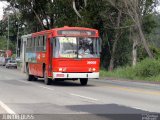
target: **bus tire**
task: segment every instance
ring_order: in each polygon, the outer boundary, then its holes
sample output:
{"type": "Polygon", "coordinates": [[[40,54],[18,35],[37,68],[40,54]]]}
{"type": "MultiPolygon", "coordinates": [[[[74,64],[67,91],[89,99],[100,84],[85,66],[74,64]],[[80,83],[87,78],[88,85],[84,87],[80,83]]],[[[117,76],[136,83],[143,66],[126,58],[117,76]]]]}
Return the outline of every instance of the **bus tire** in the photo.
{"type": "Polygon", "coordinates": [[[33,76],[33,81],[37,81],[39,79],[35,76],[33,76]]]}
{"type": "Polygon", "coordinates": [[[27,70],[26,73],[27,77],[27,81],[32,81],[34,78],[34,76],[29,74],[29,66],[27,66],[27,70]]]}
{"type": "Polygon", "coordinates": [[[88,78],[81,78],[80,81],[81,85],[85,86],[85,84],[86,86],[88,82],[88,78]]]}
{"type": "Polygon", "coordinates": [[[44,83],[47,85],[51,85],[52,81],[52,79],[48,78],[46,71],[46,69],[44,69],[44,83]]]}
{"type": "Polygon", "coordinates": [[[34,75],[28,75],[27,81],[32,81],[34,79],[33,76],[34,75]]]}

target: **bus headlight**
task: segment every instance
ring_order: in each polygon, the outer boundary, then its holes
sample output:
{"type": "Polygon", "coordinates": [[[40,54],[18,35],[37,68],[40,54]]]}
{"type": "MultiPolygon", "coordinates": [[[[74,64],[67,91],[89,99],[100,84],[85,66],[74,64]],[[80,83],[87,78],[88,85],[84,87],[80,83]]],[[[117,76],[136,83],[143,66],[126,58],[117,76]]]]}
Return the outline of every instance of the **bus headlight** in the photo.
{"type": "Polygon", "coordinates": [[[66,72],[67,70],[67,68],[59,68],[59,72],[66,72]]]}
{"type": "Polygon", "coordinates": [[[59,70],[61,73],[63,69],[61,68],[59,68],[59,70]]]}
{"type": "Polygon", "coordinates": [[[89,68],[88,71],[91,72],[95,72],[96,70],[96,68],[89,68]]]}
{"type": "Polygon", "coordinates": [[[68,68],[63,68],[63,72],[65,72],[67,69],[68,68]]]}

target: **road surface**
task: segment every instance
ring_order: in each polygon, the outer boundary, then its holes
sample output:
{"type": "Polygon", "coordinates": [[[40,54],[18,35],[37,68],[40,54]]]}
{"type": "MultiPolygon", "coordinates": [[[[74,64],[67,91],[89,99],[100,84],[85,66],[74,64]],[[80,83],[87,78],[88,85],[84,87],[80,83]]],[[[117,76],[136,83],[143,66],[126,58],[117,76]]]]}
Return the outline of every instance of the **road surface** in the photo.
{"type": "MultiPolygon", "coordinates": [[[[39,117],[42,119],[47,119],[51,116],[56,115],[53,117],[64,117],[66,120],[66,116],[72,120],[71,118],[76,118],[77,120],[81,118],[96,119],[97,116],[102,119],[109,120],[115,120],[117,117],[125,115],[131,116],[134,115],[141,115],[140,118],[145,117],[142,115],[152,114],[150,115],[160,113],[160,84],[154,84],[135,82],[104,79],[94,80],[90,80],[87,86],[81,86],[79,81],[52,82],[54,83],[49,86],[45,85],[43,80],[33,81],[31,82],[26,80],[25,74],[17,70],[13,69],[8,69],[0,66],[0,114],[23,114],[46,115],[43,117],[49,117],[45,118],[39,117]],[[108,119],[104,116],[107,115],[108,119]]],[[[160,119],[159,115],[155,120],[160,119]]]]}

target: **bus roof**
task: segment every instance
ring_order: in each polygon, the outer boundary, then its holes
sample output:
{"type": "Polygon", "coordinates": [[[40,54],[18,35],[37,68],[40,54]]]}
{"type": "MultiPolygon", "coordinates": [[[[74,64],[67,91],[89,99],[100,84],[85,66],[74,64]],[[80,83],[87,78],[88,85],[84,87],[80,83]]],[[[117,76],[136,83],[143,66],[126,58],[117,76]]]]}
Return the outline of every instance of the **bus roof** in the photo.
{"type": "Polygon", "coordinates": [[[98,30],[90,28],[80,27],[73,27],[66,26],[59,28],[55,28],[51,30],[67,30],[76,29],[81,30],[85,30],[98,31],[98,30]]]}
{"type": "MultiPolygon", "coordinates": [[[[96,31],[94,32],[98,33],[98,30],[90,28],[80,27],[73,27],[66,26],[59,28],[55,28],[48,30],[46,30],[38,32],[33,33],[32,36],[40,35],[43,34],[47,34],[59,31],[60,30],[78,30],[91,31],[96,31]]],[[[27,35],[27,37],[28,37],[28,36],[27,35]]]]}

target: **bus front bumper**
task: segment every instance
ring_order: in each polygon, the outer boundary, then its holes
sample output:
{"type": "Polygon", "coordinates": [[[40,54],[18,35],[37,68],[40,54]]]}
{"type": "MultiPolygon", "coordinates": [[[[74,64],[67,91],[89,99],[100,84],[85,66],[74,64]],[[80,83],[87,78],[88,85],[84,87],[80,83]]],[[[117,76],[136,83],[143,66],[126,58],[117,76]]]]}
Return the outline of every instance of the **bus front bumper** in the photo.
{"type": "Polygon", "coordinates": [[[67,73],[57,72],[53,72],[53,79],[58,78],[64,78],[62,79],[68,78],[66,79],[71,78],[95,78],[93,79],[99,78],[99,72],[87,73],[67,73]]]}

